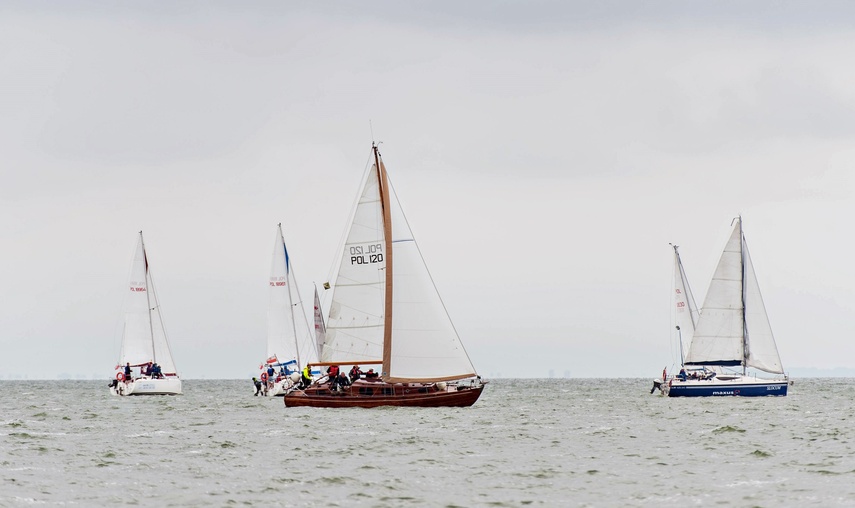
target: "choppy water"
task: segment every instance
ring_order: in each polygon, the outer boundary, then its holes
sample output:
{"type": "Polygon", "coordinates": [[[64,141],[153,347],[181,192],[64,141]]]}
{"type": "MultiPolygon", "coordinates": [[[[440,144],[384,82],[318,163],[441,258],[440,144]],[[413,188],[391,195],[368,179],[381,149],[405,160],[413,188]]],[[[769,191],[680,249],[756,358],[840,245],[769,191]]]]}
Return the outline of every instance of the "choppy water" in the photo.
{"type": "Polygon", "coordinates": [[[490,384],[474,407],[463,409],[339,409],[285,408],[281,399],[252,398],[250,381],[184,381],[184,396],[123,398],[109,396],[106,381],[0,381],[0,506],[57,505],[102,506],[121,504],[184,506],[268,505],[273,506],[689,506],[712,505],[757,506],[855,506],[855,408],[855,379],[798,379],[787,398],[668,399],[649,394],[649,380],[496,380],[490,384]]]}

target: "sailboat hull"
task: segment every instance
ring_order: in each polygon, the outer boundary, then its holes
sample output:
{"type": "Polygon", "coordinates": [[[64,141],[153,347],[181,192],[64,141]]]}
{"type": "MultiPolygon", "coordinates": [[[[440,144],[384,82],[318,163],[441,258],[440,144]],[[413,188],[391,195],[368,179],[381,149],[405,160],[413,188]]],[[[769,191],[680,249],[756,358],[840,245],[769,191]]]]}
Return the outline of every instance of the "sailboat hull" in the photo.
{"type": "Polygon", "coordinates": [[[689,380],[683,381],[676,379],[672,380],[666,388],[668,397],[704,397],[727,396],[754,397],[767,396],[786,396],[789,382],[785,379],[781,380],[771,380],[739,376],[729,379],[689,380]]]}
{"type": "Polygon", "coordinates": [[[277,382],[272,383],[272,386],[269,387],[267,391],[267,396],[273,397],[284,396],[288,391],[294,384],[290,379],[286,378],[282,378],[277,382]]]}
{"type": "Polygon", "coordinates": [[[180,395],[182,392],[182,383],[180,379],[175,377],[168,377],[155,379],[145,378],[140,378],[127,382],[119,382],[114,386],[111,387],[111,393],[115,395],[127,396],[136,395],[180,395]]]}
{"type": "Polygon", "coordinates": [[[481,395],[484,385],[424,384],[392,384],[383,382],[358,381],[352,385],[336,392],[330,390],[329,384],[313,385],[305,390],[296,390],[284,396],[285,407],[313,407],[336,408],[355,407],[368,408],[386,406],[421,407],[467,407],[473,405],[481,395]]]}

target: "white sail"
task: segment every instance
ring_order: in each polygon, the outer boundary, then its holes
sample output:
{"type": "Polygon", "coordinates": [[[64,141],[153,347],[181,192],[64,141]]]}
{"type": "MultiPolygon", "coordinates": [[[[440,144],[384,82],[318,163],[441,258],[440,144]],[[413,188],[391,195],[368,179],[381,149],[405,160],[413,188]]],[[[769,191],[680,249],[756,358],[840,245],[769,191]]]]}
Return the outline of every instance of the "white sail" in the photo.
{"type": "Polygon", "coordinates": [[[275,358],[280,362],[296,360],[300,363],[304,361],[312,361],[317,358],[308,323],[296,284],[287,249],[280,226],[276,231],[269,283],[269,296],[267,320],[267,360],[275,358]]]}
{"type": "Polygon", "coordinates": [[[392,226],[393,265],[392,322],[392,345],[387,378],[392,381],[417,381],[465,378],[475,376],[476,372],[447,313],[410,229],[396,195],[390,183],[390,194],[392,226]]]}
{"type": "MultiPolygon", "coordinates": [[[[690,344],[695,328],[698,317],[698,309],[689,285],[688,281],[678,250],[678,246],[673,245],[675,262],[674,289],[675,321],[680,331],[678,335],[682,341],[681,348],[686,344],[690,344]]],[[[688,349],[686,346],[681,352],[688,349]]]]}
{"type": "Polygon", "coordinates": [[[158,300],[148,263],[141,231],[133,262],[129,284],[129,293],[126,299],[122,345],[120,364],[140,365],[150,362],[159,364],[163,374],[177,374],[169,346],[158,300]]]}
{"type": "Polygon", "coordinates": [[[771,328],[747,245],[743,238],[743,252],[745,268],[745,320],[747,335],[746,343],[748,348],[747,361],[748,366],[771,373],[784,373],[783,368],[771,328]]]}
{"type": "Polygon", "coordinates": [[[327,322],[327,336],[321,359],[325,362],[342,361],[377,360],[382,359],[385,297],[385,254],[382,210],[377,171],[369,168],[364,179],[344,244],[327,322]]]}
{"type": "Polygon", "coordinates": [[[774,373],[783,373],[782,367],[747,247],[742,231],[741,217],[737,222],[722,254],[706,296],[686,360],[686,364],[698,364],[730,366],[743,365],[774,373]]]}
{"type": "Polygon", "coordinates": [[[384,360],[382,378],[392,382],[406,382],[462,379],[476,374],[438,294],[386,173],[385,168],[375,149],[376,164],[368,169],[345,241],[328,321],[326,342],[322,357],[323,361],[384,360]]]}
{"type": "Polygon", "coordinates": [[[322,309],[317,289],[315,287],[314,296],[314,317],[315,335],[317,351],[322,351],[326,340],[326,326],[324,321],[322,309]]]}
{"type": "Polygon", "coordinates": [[[694,335],[686,359],[687,364],[741,365],[743,361],[743,324],[741,232],[738,223],[734,228],[720,259],[707,292],[694,335]]]}

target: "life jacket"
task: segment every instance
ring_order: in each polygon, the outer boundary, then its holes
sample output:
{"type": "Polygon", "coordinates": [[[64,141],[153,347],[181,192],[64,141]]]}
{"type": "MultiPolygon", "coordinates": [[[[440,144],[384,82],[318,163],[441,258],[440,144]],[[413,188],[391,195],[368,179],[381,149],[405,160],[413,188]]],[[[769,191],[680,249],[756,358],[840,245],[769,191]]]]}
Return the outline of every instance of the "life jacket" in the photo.
{"type": "Polygon", "coordinates": [[[329,377],[332,378],[337,377],[339,373],[339,367],[337,366],[331,366],[329,369],[329,377]]]}
{"type": "Polygon", "coordinates": [[[311,373],[308,365],[303,369],[302,374],[303,378],[307,379],[311,379],[311,373]]]}

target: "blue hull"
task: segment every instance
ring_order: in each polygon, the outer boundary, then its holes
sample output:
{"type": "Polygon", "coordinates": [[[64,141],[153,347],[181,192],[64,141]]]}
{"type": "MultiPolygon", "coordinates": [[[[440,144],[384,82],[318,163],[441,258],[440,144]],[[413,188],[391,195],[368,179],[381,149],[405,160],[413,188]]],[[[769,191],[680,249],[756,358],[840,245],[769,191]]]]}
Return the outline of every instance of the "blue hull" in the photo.
{"type": "Polygon", "coordinates": [[[728,396],[754,397],[765,396],[787,396],[788,381],[771,381],[767,383],[750,383],[692,384],[673,383],[668,392],[668,397],[695,397],[728,396]]]}

